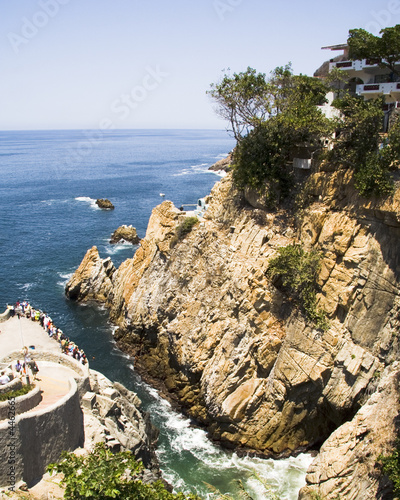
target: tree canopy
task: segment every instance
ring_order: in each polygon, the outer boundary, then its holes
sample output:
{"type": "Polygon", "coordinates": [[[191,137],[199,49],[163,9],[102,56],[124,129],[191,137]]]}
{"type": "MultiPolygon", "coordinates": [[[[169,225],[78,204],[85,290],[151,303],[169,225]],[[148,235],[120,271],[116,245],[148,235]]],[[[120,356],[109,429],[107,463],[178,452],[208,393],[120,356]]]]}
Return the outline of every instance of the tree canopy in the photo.
{"type": "Polygon", "coordinates": [[[264,73],[258,73],[249,66],[245,72],[235,73],[231,76],[225,74],[221,82],[217,84],[211,84],[211,90],[208,92],[217,105],[217,113],[222,117],[230,122],[235,139],[238,141],[252,128],[262,121],[268,116],[270,109],[270,99],[269,88],[264,73]]]}
{"type": "Polygon", "coordinates": [[[321,139],[329,136],[333,130],[329,121],[318,106],[326,102],[327,85],[319,80],[303,75],[294,75],[289,65],[275,69],[266,83],[268,90],[268,108],[264,109],[267,119],[252,121],[253,126],[246,136],[240,138],[234,154],[233,179],[239,187],[251,186],[264,195],[267,202],[273,204],[283,196],[288,194],[290,186],[290,175],[287,169],[288,163],[292,161],[298,147],[307,147],[313,152],[321,147],[321,139]]]}
{"type": "Polygon", "coordinates": [[[349,31],[348,43],[349,51],[349,56],[350,60],[369,59],[374,61],[384,68],[388,68],[393,74],[400,75],[400,70],[396,65],[400,60],[400,25],[385,28],[380,31],[380,37],[374,35],[363,29],[353,29],[349,31]]]}
{"type": "Polygon", "coordinates": [[[229,121],[235,138],[239,142],[252,130],[270,118],[286,111],[293,111],[295,107],[313,106],[324,103],[328,88],[326,84],[317,79],[303,75],[293,75],[290,63],[288,65],[276,68],[267,79],[266,73],[257,73],[255,69],[248,67],[245,72],[235,73],[231,76],[226,73],[220,83],[211,84],[211,89],[208,93],[217,105],[216,111],[220,116],[229,121]]]}

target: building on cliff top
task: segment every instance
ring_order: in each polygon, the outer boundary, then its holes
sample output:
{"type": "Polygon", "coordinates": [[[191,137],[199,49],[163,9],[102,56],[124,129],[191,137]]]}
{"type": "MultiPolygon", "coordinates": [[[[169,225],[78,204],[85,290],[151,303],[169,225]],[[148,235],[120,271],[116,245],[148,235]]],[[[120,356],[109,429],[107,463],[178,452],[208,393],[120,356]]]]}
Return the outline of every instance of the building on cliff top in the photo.
{"type": "MultiPolygon", "coordinates": [[[[349,60],[348,44],[339,44],[322,47],[323,50],[342,51],[342,53],[326,62],[314,73],[314,77],[324,78],[335,68],[345,71],[349,76],[348,86],[351,93],[362,97],[367,100],[380,96],[384,96],[385,102],[384,109],[385,113],[384,130],[386,130],[388,122],[389,116],[393,110],[400,108],[400,76],[393,73],[387,68],[382,67],[374,60],[370,58],[359,60],[349,60]]],[[[396,65],[400,69],[400,60],[396,65]]],[[[329,116],[329,110],[326,114],[329,116]]],[[[333,100],[328,97],[329,101],[333,100]]]]}

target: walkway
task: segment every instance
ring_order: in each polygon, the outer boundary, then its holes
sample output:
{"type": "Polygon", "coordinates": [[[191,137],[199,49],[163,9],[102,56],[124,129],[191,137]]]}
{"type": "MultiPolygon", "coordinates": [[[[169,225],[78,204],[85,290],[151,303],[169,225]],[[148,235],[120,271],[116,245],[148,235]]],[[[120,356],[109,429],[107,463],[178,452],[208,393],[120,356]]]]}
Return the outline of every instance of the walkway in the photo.
{"type": "MultiPolygon", "coordinates": [[[[58,355],[61,354],[61,348],[59,342],[49,337],[41,325],[23,317],[19,318],[15,316],[0,324],[0,356],[1,358],[14,351],[21,350],[21,362],[23,362],[22,348],[28,345],[33,360],[35,357],[35,351],[47,351],[58,355]]],[[[76,377],[77,373],[68,367],[47,361],[39,361],[37,363],[39,368],[38,379],[35,384],[39,386],[42,393],[42,401],[34,408],[29,411],[37,411],[53,404],[66,395],[70,391],[70,386],[68,380],[72,377],[76,377]]],[[[29,372],[31,383],[32,379],[31,373],[29,372]]]]}
{"type": "MultiPolygon", "coordinates": [[[[13,351],[21,349],[25,346],[35,346],[35,350],[42,351],[48,351],[53,353],[60,354],[61,350],[59,342],[49,337],[42,327],[38,322],[34,322],[24,317],[19,318],[15,316],[0,324],[0,357],[3,357],[13,351]]],[[[34,355],[34,350],[29,351],[34,355]]]]}
{"type": "Polygon", "coordinates": [[[42,392],[42,401],[34,408],[29,411],[37,411],[53,404],[68,393],[70,389],[68,379],[77,375],[72,369],[59,365],[43,361],[38,361],[39,373],[37,374],[38,380],[34,383],[39,386],[42,392]]]}

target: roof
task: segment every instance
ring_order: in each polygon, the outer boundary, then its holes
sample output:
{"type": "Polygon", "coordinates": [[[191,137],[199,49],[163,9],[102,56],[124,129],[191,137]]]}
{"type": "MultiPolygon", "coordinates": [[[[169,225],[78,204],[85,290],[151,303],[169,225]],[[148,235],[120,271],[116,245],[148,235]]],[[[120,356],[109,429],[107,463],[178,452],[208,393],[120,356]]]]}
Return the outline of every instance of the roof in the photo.
{"type": "Polygon", "coordinates": [[[322,47],[321,49],[339,50],[343,50],[347,48],[349,48],[348,47],[347,43],[344,44],[334,45],[322,47]]]}

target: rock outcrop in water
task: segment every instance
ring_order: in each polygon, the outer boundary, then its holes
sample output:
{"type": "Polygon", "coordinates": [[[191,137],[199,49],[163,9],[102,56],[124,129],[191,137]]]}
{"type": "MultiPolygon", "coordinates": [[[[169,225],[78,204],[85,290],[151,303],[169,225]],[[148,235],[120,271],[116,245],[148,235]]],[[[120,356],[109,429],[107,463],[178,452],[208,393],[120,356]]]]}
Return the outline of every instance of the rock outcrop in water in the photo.
{"type": "Polygon", "coordinates": [[[96,202],[97,206],[102,209],[108,210],[112,210],[115,208],[111,201],[107,199],[97,199],[96,202]]]}
{"type": "Polygon", "coordinates": [[[387,485],[374,467],[378,454],[390,449],[394,440],[399,403],[397,384],[399,376],[397,337],[400,319],[399,279],[400,191],[387,201],[367,201],[356,194],[349,171],[312,173],[303,194],[305,208],[301,211],[281,210],[270,212],[249,206],[233,186],[229,175],[214,187],[204,220],[179,242],[173,235],[185,216],[168,201],[153,209],[146,235],[134,257],[115,270],[107,259],[102,262],[95,248],[91,249],[67,286],[67,296],[80,300],[96,299],[108,306],[112,320],[120,327],[115,337],[122,348],[136,356],[136,367],[162,385],[163,390],[182,405],[187,413],[206,425],[213,437],[225,445],[266,455],[281,456],[324,444],[310,470],[301,498],[312,498],[312,491],[319,492],[328,499],[346,494],[343,498],[374,498],[378,491],[384,491],[387,485]],[[324,332],[316,330],[266,276],[269,262],[280,247],[294,242],[301,243],[305,249],[318,249],[322,256],[319,303],[328,313],[331,328],[324,332]],[[381,413],[386,401],[390,401],[390,410],[381,413]],[[367,497],[357,491],[369,491],[367,497]]]}
{"type": "Polygon", "coordinates": [[[136,228],[132,226],[122,225],[113,232],[111,236],[110,243],[115,244],[121,242],[126,242],[131,243],[134,245],[138,244],[140,240],[137,234],[136,228]]]}

